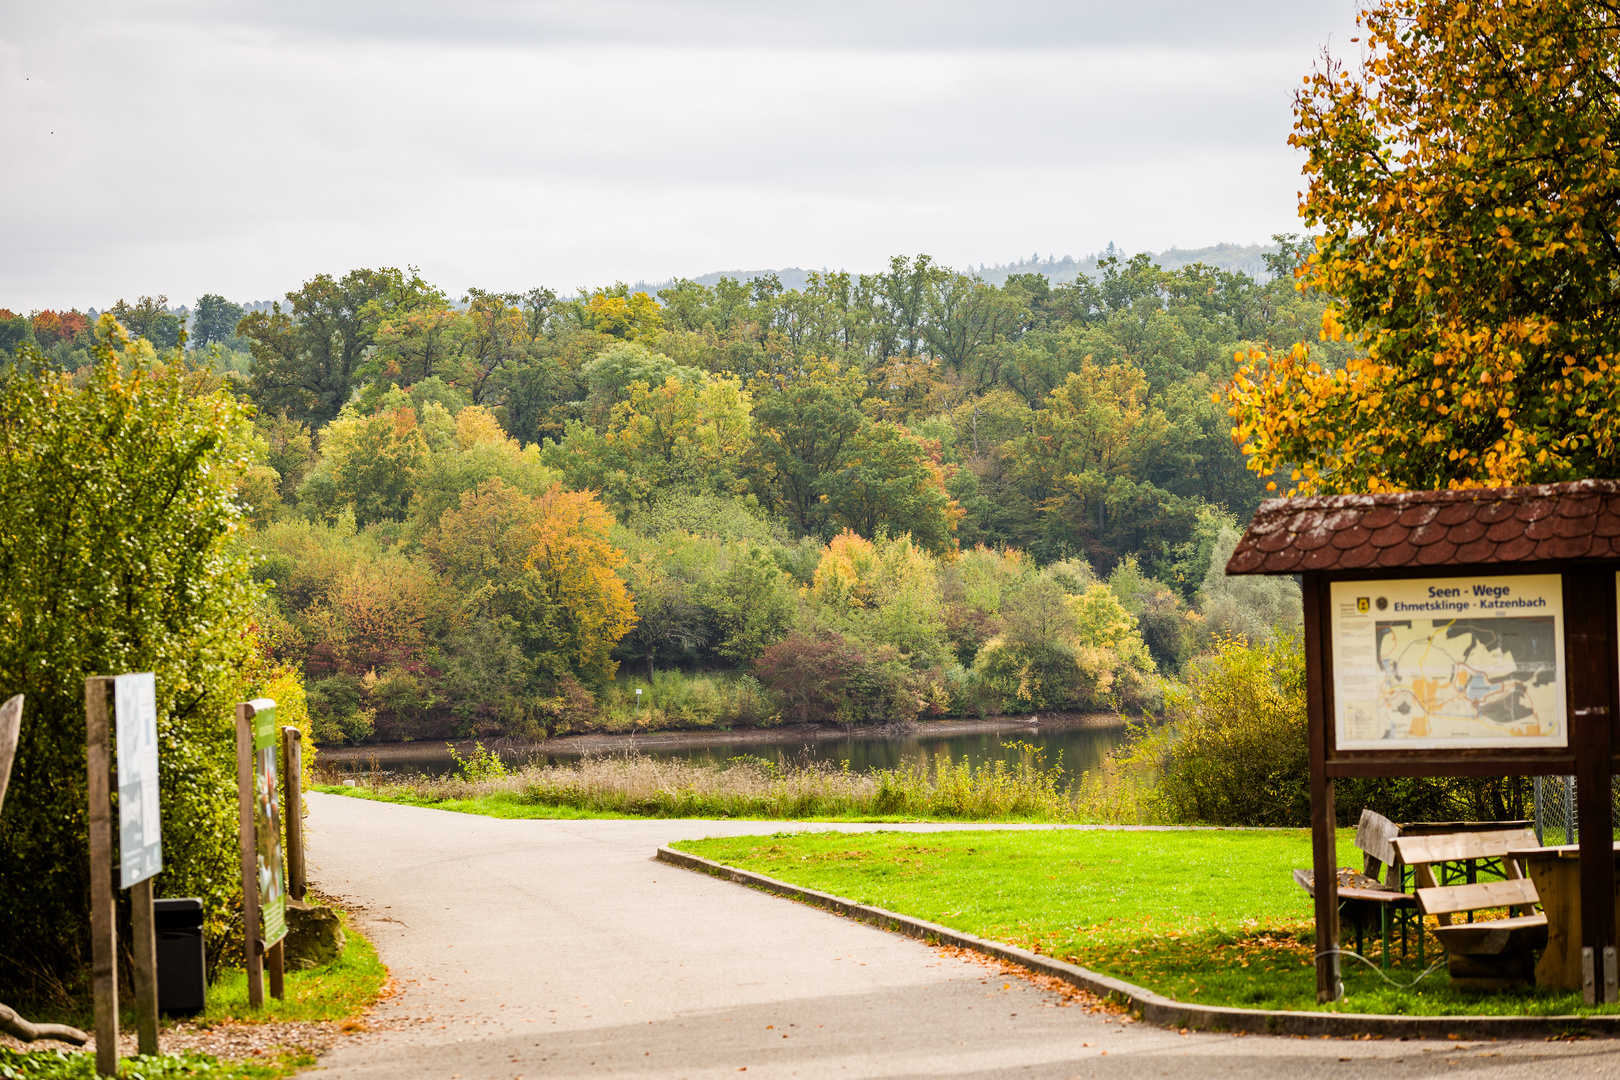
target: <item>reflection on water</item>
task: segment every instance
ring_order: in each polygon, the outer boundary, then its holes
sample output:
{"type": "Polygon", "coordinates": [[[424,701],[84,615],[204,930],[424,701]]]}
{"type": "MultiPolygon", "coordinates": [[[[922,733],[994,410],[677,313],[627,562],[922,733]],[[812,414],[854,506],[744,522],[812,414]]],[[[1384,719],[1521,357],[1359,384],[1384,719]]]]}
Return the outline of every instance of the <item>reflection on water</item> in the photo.
{"type": "MultiPolygon", "coordinates": [[[[959,762],[965,759],[977,766],[993,760],[1019,761],[1021,750],[1003,744],[1016,741],[1030,744],[1044,752],[1047,765],[1061,764],[1066,774],[1076,777],[1082,772],[1097,769],[1107,753],[1127,741],[1128,733],[1120,729],[1107,730],[1056,728],[1050,730],[1012,731],[959,735],[916,734],[811,740],[711,742],[701,746],[667,746],[624,742],[616,753],[632,749],[653,758],[711,763],[747,756],[793,764],[824,761],[836,764],[847,761],[855,773],[919,763],[930,767],[944,758],[959,762]]],[[[374,759],[361,748],[359,756],[336,760],[323,756],[322,769],[340,772],[368,772],[374,767],[396,773],[441,776],[455,769],[448,749],[443,743],[378,746],[374,759]]],[[[509,765],[564,765],[579,761],[580,752],[543,751],[533,744],[491,746],[509,765]]]]}

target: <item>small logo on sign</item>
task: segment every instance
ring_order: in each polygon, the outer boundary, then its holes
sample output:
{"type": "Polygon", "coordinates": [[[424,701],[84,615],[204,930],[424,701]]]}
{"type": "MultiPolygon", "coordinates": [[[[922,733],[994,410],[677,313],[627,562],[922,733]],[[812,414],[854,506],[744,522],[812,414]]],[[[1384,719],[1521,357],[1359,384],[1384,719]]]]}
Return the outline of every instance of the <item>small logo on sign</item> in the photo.
{"type": "Polygon", "coordinates": [[[1365,614],[1369,612],[1370,606],[1370,598],[1366,597],[1358,597],[1356,601],[1356,608],[1359,613],[1365,614]]]}
{"type": "Polygon", "coordinates": [[[1379,611],[1385,611],[1388,606],[1388,600],[1384,597],[1380,597],[1376,599],[1376,606],[1379,611]]]}

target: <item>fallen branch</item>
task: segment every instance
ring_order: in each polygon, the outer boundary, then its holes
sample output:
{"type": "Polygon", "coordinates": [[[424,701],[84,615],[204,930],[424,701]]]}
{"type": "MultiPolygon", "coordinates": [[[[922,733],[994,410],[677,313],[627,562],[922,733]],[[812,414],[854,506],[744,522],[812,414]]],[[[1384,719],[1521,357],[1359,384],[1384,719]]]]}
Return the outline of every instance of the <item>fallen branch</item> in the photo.
{"type": "Polygon", "coordinates": [[[81,1030],[67,1025],[47,1023],[39,1024],[32,1023],[23,1018],[8,1006],[0,1003],[0,1031],[26,1042],[32,1042],[43,1039],[53,1039],[81,1047],[89,1041],[89,1035],[81,1030]]]}

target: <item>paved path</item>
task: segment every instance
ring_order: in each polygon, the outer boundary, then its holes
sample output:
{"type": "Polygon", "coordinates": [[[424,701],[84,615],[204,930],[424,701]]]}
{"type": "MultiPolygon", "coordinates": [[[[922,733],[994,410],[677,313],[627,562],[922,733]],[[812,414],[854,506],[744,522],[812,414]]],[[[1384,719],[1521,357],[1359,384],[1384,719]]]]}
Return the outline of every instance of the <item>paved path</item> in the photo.
{"type": "Polygon", "coordinates": [[[762,832],[785,826],[754,822],[656,821],[511,821],[311,794],[311,876],[321,889],[356,903],[401,991],[377,1009],[372,1031],[339,1045],[312,1074],[335,1080],[490,1080],[622,1076],[651,1080],[726,1076],[963,1078],[1354,1077],[1620,1078],[1620,1043],[1511,1043],[1361,1042],[1181,1034],[1090,1014],[1028,981],[816,909],[651,860],[656,845],[681,838],[762,832]]]}

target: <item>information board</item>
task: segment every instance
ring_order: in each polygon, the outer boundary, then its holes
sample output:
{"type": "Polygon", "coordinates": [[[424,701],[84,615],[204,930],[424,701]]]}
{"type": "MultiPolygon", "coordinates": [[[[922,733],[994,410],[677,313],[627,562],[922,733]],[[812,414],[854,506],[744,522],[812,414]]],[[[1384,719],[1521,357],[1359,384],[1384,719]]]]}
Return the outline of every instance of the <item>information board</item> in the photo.
{"type": "Polygon", "coordinates": [[[1331,583],[1330,598],[1336,746],[1338,750],[1567,747],[1561,576],[1546,575],[1446,577],[1331,583]]]}
{"type": "Polygon", "coordinates": [[[116,766],[119,797],[120,888],[128,888],[159,873],[163,869],[159,788],[159,763],[156,724],[155,679],[153,672],[118,675],[114,680],[116,747],[116,766]]]}
{"type": "Polygon", "coordinates": [[[277,730],[274,705],[256,711],[253,721],[255,831],[257,870],[265,947],[269,948],[286,936],[286,901],[281,832],[278,809],[277,730]]]}

